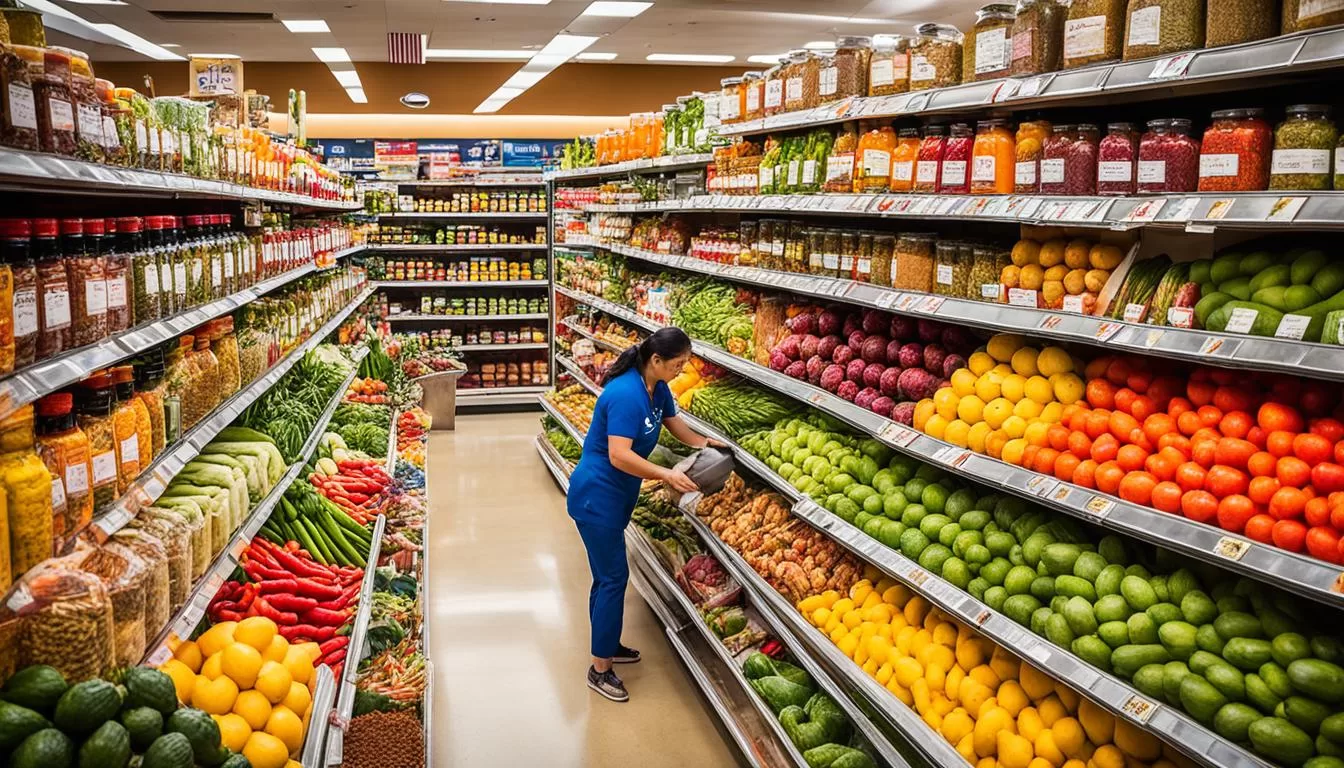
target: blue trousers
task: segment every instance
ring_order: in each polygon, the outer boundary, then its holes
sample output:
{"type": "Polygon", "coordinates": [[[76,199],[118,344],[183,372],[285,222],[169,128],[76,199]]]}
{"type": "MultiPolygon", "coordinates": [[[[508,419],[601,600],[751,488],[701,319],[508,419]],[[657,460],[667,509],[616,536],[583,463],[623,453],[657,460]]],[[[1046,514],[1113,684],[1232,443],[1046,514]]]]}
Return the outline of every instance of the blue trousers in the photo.
{"type": "Polygon", "coordinates": [[[585,546],[593,582],[590,590],[589,607],[591,634],[591,655],[597,658],[612,658],[620,645],[623,618],[623,606],[629,571],[622,529],[576,522],[576,526],[585,546]]]}

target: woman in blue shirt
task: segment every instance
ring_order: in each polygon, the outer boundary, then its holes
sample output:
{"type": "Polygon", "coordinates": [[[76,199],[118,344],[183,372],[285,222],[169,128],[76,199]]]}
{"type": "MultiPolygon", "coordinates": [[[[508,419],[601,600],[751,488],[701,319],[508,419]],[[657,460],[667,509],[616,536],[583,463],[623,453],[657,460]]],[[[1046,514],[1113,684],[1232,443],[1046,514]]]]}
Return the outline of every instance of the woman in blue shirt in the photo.
{"type": "Polygon", "coordinates": [[[624,595],[629,575],[623,532],[631,518],[643,479],[657,479],[683,494],[697,488],[683,472],[660,467],[648,461],[664,425],[679,441],[696,448],[720,444],[697,435],[677,416],[675,400],[667,383],[681,372],[691,355],[691,340],[680,328],[663,328],[620,355],[607,372],[584,444],[581,460],[571,475],[567,506],[584,543],[593,579],[589,602],[592,663],[587,676],[589,687],[613,701],[628,701],[628,693],[611,664],[639,662],[639,652],[620,644],[624,595]]]}

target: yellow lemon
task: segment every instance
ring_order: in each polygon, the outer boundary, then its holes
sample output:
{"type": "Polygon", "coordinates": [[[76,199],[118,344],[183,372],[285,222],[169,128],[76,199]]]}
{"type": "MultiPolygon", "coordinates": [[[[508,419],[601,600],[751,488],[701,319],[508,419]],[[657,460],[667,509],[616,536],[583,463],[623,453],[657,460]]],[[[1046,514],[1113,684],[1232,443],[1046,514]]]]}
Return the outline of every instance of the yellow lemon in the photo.
{"type": "Polygon", "coordinates": [[[226,677],[221,676],[212,680],[201,677],[197,678],[192,695],[192,706],[202,710],[209,714],[223,715],[231,711],[239,694],[237,686],[232,680],[226,677]]]}
{"type": "Polygon", "coordinates": [[[983,412],[983,418],[991,430],[1002,427],[1006,419],[1012,415],[1013,403],[1005,397],[999,397],[986,403],[983,412]]]}
{"type": "Polygon", "coordinates": [[[1056,346],[1047,346],[1037,355],[1036,364],[1040,374],[1047,377],[1060,373],[1067,373],[1073,371],[1073,362],[1066,350],[1056,346]]]}
{"type": "Polygon", "coordinates": [[[222,675],[221,667],[223,655],[221,651],[209,656],[202,665],[200,671],[200,675],[209,679],[214,680],[222,675]]]}
{"type": "Polygon", "coordinates": [[[1056,401],[1046,404],[1038,418],[1052,424],[1057,423],[1061,420],[1064,407],[1064,404],[1056,401]]]}
{"type": "Polygon", "coordinates": [[[1024,436],[1028,443],[1032,445],[1043,446],[1047,445],[1047,431],[1051,425],[1041,421],[1034,421],[1027,426],[1024,436]]]}
{"type": "Polygon", "coordinates": [[[1011,364],[1014,372],[1020,375],[1028,377],[1038,374],[1037,363],[1038,354],[1037,350],[1031,347],[1024,346],[1015,352],[1011,360],[1011,364]]]}
{"type": "Polygon", "coordinates": [[[1022,337],[1015,334],[997,334],[989,339],[986,345],[986,351],[994,360],[1000,363],[1008,363],[1016,351],[1023,346],[1024,341],[1022,337]]]}
{"type": "Polygon", "coordinates": [[[974,390],[974,395],[984,402],[987,403],[1001,396],[1001,385],[1002,379],[996,375],[987,374],[976,379],[974,390]]]}
{"type": "Polygon", "coordinates": [[[261,649],[262,657],[264,661],[274,661],[283,663],[291,647],[287,640],[281,635],[278,634],[273,637],[265,649],[261,649]]]}
{"type": "Polygon", "coordinates": [[[263,663],[260,652],[252,646],[239,642],[235,642],[224,649],[221,669],[224,675],[233,680],[241,690],[249,689],[253,687],[263,663]]]}
{"type": "Polygon", "coordinates": [[[277,626],[271,619],[260,616],[246,618],[238,624],[234,631],[234,642],[244,643],[252,647],[260,653],[266,650],[277,633],[277,626]]]}
{"type": "Polygon", "coordinates": [[[194,673],[199,673],[205,657],[197,643],[192,641],[180,642],[173,652],[173,657],[185,665],[194,673]]]}
{"type": "Polygon", "coordinates": [[[322,656],[319,644],[315,642],[310,641],[302,643],[296,645],[296,647],[303,649],[308,655],[312,662],[316,663],[322,656]]]}
{"type": "Polygon", "coordinates": [[[195,685],[197,676],[187,665],[176,659],[170,659],[158,669],[166,674],[173,682],[179,702],[186,704],[190,702],[195,685]]]}
{"type": "Polygon", "coordinates": [[[917,403],[914,412],[912,424],[918,430],[923,431],[926,423],[930,416],[934,415],[936,411],[936,407],[932,399],[927,398],[917,403]]]}
{"type": "Polygon", "coordinates": [[[950,379],[952,392],[959,397],[963,397],[975,393],[977,382],[977,376],[968,368],[955,370],[950,379]]]}
{"type": "Polygon", "coordinates": [[[1053,388],[1048,379],[1042,376],[1036,375],[1028,378],[1025,388],[1025,394],[1027,398],[1043,406],[1055,398],[1053,388]]]}
{"type": "Polygon", "coordinates": [[[280,663],[272,661],[265,661],[262,666],[257,676],[254,686],[255,690],[262,693],[270,703],[275,704],[282,702],[289,693],[291,685],[294,681],[290,672],[286,666],[280,663]]]}
{"type": "Polygon", "coordinates": [[[288,709],[282,706],[277,706],[272,711],[265,725],[264,731],[280,740],[291,753],[297,750],[303,745],[303,725],[300,717],[288,709]]]}
{"type": "Polygon", "coordinates": [[[284,768],[303,768],[302,764],[296,761],[291,759],[286,762],[284,768]]]}
{"type": "Polygon", "coordinates": [[[964,448],[968,446],[968,440],[970,425],[961,419],[950,421],[946,428],[942,439],[954,445],[964,448]]]}
{"type": "Polygon", "coordinates": [[[204,659],[206,659],[218,652],[222,651],[225,647],[234,642],[234,632],[238,622],[224,622],[215,625],[200,636],[196,642],[204,659]]]}
{"type": "Polygon", "coordinates": [[[969,425],[977,423],[983,420],[983,410],[986,403],[975,395],[970,395],[961,398],[958,404],[957,411],[958,418],[969,425]]]}
{"type": "Polygon", "coordinates": [[[967,440],[967,447],[978,453],[984,453],[988,437],[993,430],[988,423],[982,421],[972,425],[968,433],[967,440]]]}
{"type": "Polygon", "coordinates": [[[1013,374],[1013,371],[1010,364],[1006,363],[999,363],[989,372],[992,374],[996,374],[1001,377],[1006,377],[1013,374]]]}
{"type": "Polygon", "coordinates": [[[305,650],[297,647],[291,647],[284,657],[283,662],[294,681],[306,685],[312,676],[314,671],[313,662],[305,650]]]}
{"type": "Polygon", "coordinates": [[[1002,460],[1007,463],[1014,465],[1020,465],[1025,450],[1028,445],[1027,441],[1023,438],[1010,439],[1004,444],[1002,452],[1002,460]]]}
{"type": "Polygon", "coordinates": [[[223,715],[212,715],[220,729],[222,745],[235,752],[240,751],[246,743],[252,732],[251,726],[240,716],[231,712],[223,715]]]}
{"type": "Polygon", "coordinates": [[[1073,373],[1060,373],[1051,377],[1050,381],[1055,399],[1066,405],[1075,403],[1083,397],[1085,386],[1080,377],[1073,373]]]}
{"type": "Polygon", "coordinates": [[[1028,422],[1036,421],[1043,410],[1043,406],[1034,400],[1025,398],[1014,405],[1014,415],[1022,418],[1028,422]]]}
{"type": "Polygon", "coordinates": [[[231,711],[243,718],[254,731],[262,729],[265,725],[271,713],[272,707],[265,695],[258,691],[250,690],[239,693],[231,711]]]}
{"type": "Polygon", "coordinates": [[[284,768],[288,760],[289,751],[281,740],[269,734],[262,732],[253,732],[241,752],[248,760],[254,768],[284,768]]]}
{"type": "Polygon", "coordinates": [[[968,367],[976,376],[980,376],[987,372],[994,367],[996,360],[984,351],[977,351],[972,354],[968,360],[968,367]]]}
{"type": "Polygon", "coordinates": [[[1001,396],[1014,403],[1020,401],[1025,395],[1025,391],[1026,377],[1016,373],[1012,373],[1004,378],[1001,387],[1001,396]]]}
{"type": "Polygon", "coordinates": [[[1025,418],[1014,414],[1004,420],[1001,428],[1010,439],[1014,439],[1022,437],[1025,433],[1027,422],[1025,418]]]}
{"type": "Polygon", "coordinates": [[[949,421],[955,418],[960,398],[951,387],[943,387],[937,391],[934,397],[934,402],[936,409],[938,415],[949,421]]]}
{"type": "Polygon", "coordinates": [[[943,439],[945,432],[950,420],[945,418],[940,414],[935,413],[927,419],[924,425],[923,431],[930,436],[936,439],[943,439]]]}

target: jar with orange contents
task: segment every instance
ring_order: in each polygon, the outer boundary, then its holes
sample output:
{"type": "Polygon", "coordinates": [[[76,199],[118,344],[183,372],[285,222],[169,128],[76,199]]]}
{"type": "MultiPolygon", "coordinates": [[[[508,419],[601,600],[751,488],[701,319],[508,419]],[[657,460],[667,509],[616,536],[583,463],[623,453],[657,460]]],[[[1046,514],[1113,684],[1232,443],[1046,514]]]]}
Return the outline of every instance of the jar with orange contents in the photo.
{"type": "Polygon", "coordinates": [[[733,124],[741,121],[744,104],[743,77],[728,77],[721,80],[721,89],[719,118],[723,124],[733,124]]]}
{"type": "Polygon", "coordinates": [[[1269,125],[1263,118],[1264,111],[1258,108],[1220,110],[1212,113],[1212,123],[1205,132],[1201,146],[1198,191],[1257,191],[1267,189],[1272,155],[1273,133],[1269,125]]]}
{"type": "Polygon", "coordinates": [[[973,148],[971,194],[1009,194],[1014,191],[1015,157],[1015,141],[1007,126],[1007,120],[995,119],[978,122],[973,148]]]}
{"type": "Polygon", "coordinates": [[[742,119],[747,121],[760,119],[764,116],[763,107],[764,85],[764,76],[761,71],[745,72],[742,78],[742,99],[741,103],[742,119]]]}
{"type": "Polygon", "coordinates": [[[1015,178],[1013,191],[1019,194],[1039,193],[1039,167],[1044,143],[1051,131],[1050,122],[1041,120],[1020,122],[1015,139],[1015,178]]]}
{"type": "Polygon", "coordinates": [[[892,158],[896,145],[896,133],[890,125],[870,126],[859,139],[854,176],[854,192],[866,192],[885,191],[890,187],[892,158]]]}
{"type": "Polygon", "coordinates": [[[912,190],[915,174],[915,165],[918,155],[921,142],[918,129],[912,128],[902,128],[897,135],[897,142],[893,153],[890,191],[895,192],[908,192],[912,190]]]}

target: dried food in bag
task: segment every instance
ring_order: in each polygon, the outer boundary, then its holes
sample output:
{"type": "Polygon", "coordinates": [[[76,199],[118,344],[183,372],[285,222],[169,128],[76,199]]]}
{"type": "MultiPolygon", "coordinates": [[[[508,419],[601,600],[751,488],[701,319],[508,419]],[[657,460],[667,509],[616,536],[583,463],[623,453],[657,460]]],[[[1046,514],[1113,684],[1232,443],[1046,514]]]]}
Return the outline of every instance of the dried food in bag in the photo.
{"type": "Polygon", "coordinates": [[[55,668],[71,683],[99,676],[115,667],[113,606],[105,585],[98,576],[81,570],[66,560],[53,560],[26,574],[8,604],[12,606],[18,601],[22,624],[20,649],[22,666],[45,664],[55,668]]]}
{"type": "Polygon", "coordinates": [[[10,569],[12,574],[24,573],[50,556],[53,551],[53,532],[51,475],[41,459],[31,447],[27,451],[8,455],[0,465],[0,481],[5,489],[10,549],[10,569]]]}
{"type": "Polygon", "coordinates": [[[114,662],[118,667],[133,666],[144,656],[146,641],[145,635],[146,575],[144,562],[128,550],[115,551],[110,547],[98,547],[79,560],[79,568],[102,579],[112,605],[113,623],[113,648],[114,662]]]}
{"type": "Polygon", "coordinates": [[[904,93],[910,90],[910,79],[909,75],[910,57],[909,53],[910,39],[900,35],[875,35],[872,40],[872,50],[867,79],[869,96],[882,96],[904,93]]]}
{"type": "MultiPolygon", "coordinates": [[[[106,547],[115,553],[128,557],[138,557],[144,567],[144,606],[146,645],[160,628],[165,627],[172,615],[169,560],[166,548],[162,541],[141,530],[124,529],[115,534],[106,547]]],[[[114,595],[114,618],[116,613],[116,604],[114,595]]]]}

